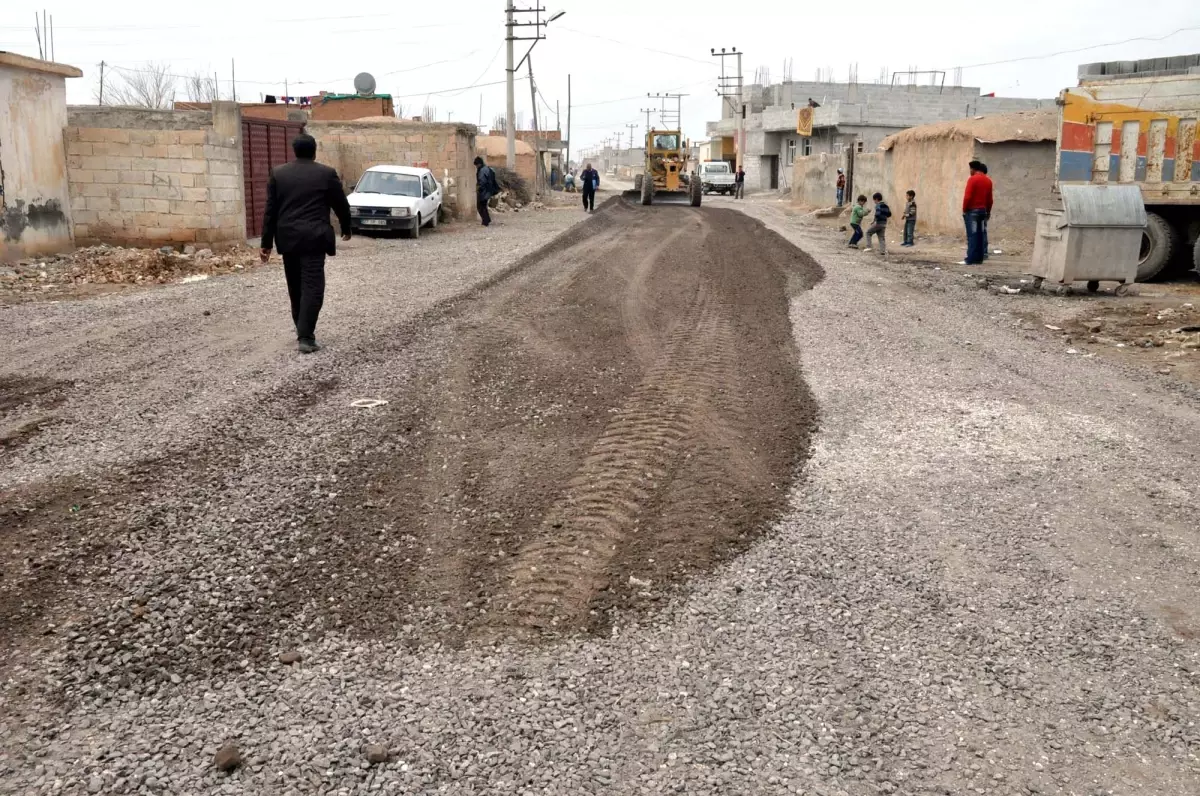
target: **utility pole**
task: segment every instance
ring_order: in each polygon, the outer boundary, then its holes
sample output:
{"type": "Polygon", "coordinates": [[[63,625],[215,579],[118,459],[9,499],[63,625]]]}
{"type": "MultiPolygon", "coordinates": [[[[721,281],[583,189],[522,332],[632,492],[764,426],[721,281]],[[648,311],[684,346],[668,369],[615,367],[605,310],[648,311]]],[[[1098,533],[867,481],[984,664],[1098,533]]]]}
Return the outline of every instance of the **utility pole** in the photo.
{"type": "Polygon", "coordinates": [[[237,102],[236,83],[236,68],[234,59],[231,58],[231,87],[232,99],[235,104],[237,102]]]}
{"type": "Polygon", "coordinates": [[[106,63],[102,60],[100,63],[100,79],[99,86],[98,105],[103,105],[104,80],[106,63]]]}
{"type": "Polygon", "coordinates": [[[645,132],[648,134],[651,130],[651,126],[650,117],[655,111],[654,109],[639,109],[639,112],[646,114],[645,132]]]}
{"type": "Polygon", "coordinates": [[[527,54],[526,59],[528,66],[529,81],[531,93],[532,119],[534,138],[535,170],[535,195],[542,194],[543,168],[542,155],[539,138],[538,113],[536,95],[536,87],[533,76],[531,54],[527,54]]]}
{"type": "Polygon", "coordinates": [[[735,169],[743,166],[743,151],[745,147],[745,108],[743,99],[742,52],[734,47],[729,50],[722,48],[718,53],[715,48],[710,48],[711,55],[721,59],[721,75],[719,80],[717,93],[729,103],[734,114],[736,128],[735,137],[735,169]],[[736,76],[726,74],[725,58],[736,56],[736,76]]]}
{"type": "Polygon", "coordinates": [[[619,131],[613,134],[616,136],[616,151],[618,155],[621,150],[621,139],[623,135],[623,131],[619,131]]]}
{"type": "MultiPolygon", "coordinates": [[[[515,169],[516,164],[515,129],[515,72],[529,55],[537,42],[545,38],[542,28],[562,16],[566,12],[560,11],[543,20],[542,13],[546,10],[536,0],[533,8],[519,9],[514,6],[515,0],[506,0],[506,45],[507,53],[506,76],[507,105],[506,132],[507,155],[506,162],[507,168],[515,169]],[[521,63],[514,64],[514,42],[519,40],[533,42],[521,63]],[[519,27],[533,27],[533,36],[517,36],[515,30],[519,27]],[[513,17],[517,14],[533,14],[533,22],[516,22],[513,17]]],[[[536,118],[536,98],[534,112],[536,118]]]]}
{"type": "Polygon", "coordinates": [[[635,123],[625,125],[629,130],[629,148],[633,150],[634,133],[637,127],[636,123],[635,123]]]}
{"type": "Polygon", "coordinates": [[[566,161],[565,166],[568,170],[570,166],[571,124],[571,74],[567,75],[567,91],[568,97],[566,141],[565,143],[566,153],[566,161]]]}
{"type": "Polygon", "coordinates": [[[514,13],[513,0],[507,0],[506,47],[507,51],[506,64],[506,86],[507,94],[506,117],[506,167],[510,170],[515,170],[516,164],[515,129],[514,53],[514,13]]]}
{"type": "Polygon", "coordinates": [[[660,118],[666,130],[676,130],[681,131],[681,99],[687,94],[658,93],[654,94],[647,93],[647,98],[660,98],[660,118]],[[668,110],[667,102],[674,99],[675,105],[674,111],[668,110]]]}

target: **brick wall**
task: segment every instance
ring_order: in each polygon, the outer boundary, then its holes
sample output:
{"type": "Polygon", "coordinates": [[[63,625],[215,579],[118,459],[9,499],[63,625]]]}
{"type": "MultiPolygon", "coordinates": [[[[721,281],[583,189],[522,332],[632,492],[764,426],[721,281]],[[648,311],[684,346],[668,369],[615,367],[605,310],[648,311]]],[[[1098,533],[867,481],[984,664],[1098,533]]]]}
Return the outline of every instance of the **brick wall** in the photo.
{"type": "Polygon", "coordinates": [[[371,97],[349,97],[343,98],[313,97],[309,117],[314,120],[333,121],[353,120],[379,116],[393,116],[393,102],[390,97],[375,96],[371,97]]]}
{"type": "Polygon", "coordinates": [[[101,243],[137,246],[192,244],[215,247],[246,241],[240,131],[236,106],[222,103],[213,111],[155,111],[121,108],[70,108],[65,137],[74,234],[78,245],[101,243]]]}
{"type": "Polygon", "coordinates": [[[476,127],[470,125],[380,121],[314,121],[309,122],[306,129],[318,142],[317,160],[335,168],[346,185],[356,182],[364,171],[371,166],[385,164],[407,166],[424,165],[431,169],[446,192],[448,208],[452,208],[455,218],[467,218],[475,213],[475,171],[474,167],[476,127]]]}

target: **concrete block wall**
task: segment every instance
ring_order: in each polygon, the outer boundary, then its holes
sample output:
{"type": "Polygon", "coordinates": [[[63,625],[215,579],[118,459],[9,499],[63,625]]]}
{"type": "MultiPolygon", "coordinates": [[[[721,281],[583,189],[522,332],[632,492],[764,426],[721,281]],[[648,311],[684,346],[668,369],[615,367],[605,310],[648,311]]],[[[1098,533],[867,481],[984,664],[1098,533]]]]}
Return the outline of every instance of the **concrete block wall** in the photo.
{"type": "Polygon", "coordinates": [[[220,248],[246,240],[241,139],[235,106],[207,112],[180,112],[117,108],[71,108],[65,138],[74,235],[79,246],[100,243],[135,246],[194,245],[220,248]]]}
{"type": "Polygon", "coordinates": [[[828,207],[836,204],[836,172],[838,168],[845,168],[846,162],[845,154],[820,153],[796,158],[792,168],[791,195],[793,201],[808,207],[828,207]]]}
{"type": "Polygon", "coordinates": [[[317,160],[335,168],[347,186],[355,182],[368,167],[385,164],[409,166],[421,165],[431,169],[443,187],[456,218],[465,219],[475,214],[475,172],[474,165],[476,128],[471,125],[381,121],[310,121],[305,129],[318,141],[317,160]]]}

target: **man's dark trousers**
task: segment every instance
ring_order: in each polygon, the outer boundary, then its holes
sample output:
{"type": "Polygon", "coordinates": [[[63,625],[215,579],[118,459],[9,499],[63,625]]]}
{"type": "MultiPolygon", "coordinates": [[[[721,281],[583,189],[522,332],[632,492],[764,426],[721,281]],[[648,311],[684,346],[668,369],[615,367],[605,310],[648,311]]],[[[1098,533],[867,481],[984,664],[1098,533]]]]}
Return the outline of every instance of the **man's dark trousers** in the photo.
{"type": "Polygon", "coordinates": [[[282,255],[285,275],[291,304],[292,315],[299,340],[315,340],[315,327],[322,307],[325,288],[325,275],[324,268],[326,255],[322,252],[298,252],[282,255]]]}
{"type": "Polygon", "coordinates": [[[587,210],[594,210],[595,200],[595,186],[590,184],[584,187],[582,196],[584,209],[587,210]]]}
{"type": "Polygon", "coordinates": [[[481,220],[483,226],[489,226],[491,222],[490,213],[488,205],[490,198],[484,194],[478,192],[477,197],[477,207],[481,220]]]}
{"type": "Polygon", "coordinates": [[[967,239],[967,251],[965,262],[970,265],[977,265],[983,262],[984,246],[984,221],[987,211],[980,209],[967,211],[964,215],[964,220],[967,239]]]}

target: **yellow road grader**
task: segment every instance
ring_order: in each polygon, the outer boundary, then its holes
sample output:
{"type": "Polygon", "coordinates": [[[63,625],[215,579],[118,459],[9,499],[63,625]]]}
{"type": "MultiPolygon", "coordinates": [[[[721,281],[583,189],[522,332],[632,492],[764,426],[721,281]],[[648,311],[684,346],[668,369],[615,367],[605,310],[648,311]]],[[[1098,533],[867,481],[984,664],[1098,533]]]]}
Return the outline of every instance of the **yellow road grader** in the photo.
{"type": "Polygon", "coordinates": [[[692,207],[700,207],[702,195],[702,187],[697,175],[687,173],[687,147],[679,130],[652,130],[646,134],[644,172],[634,178],[635,186],[633,194],[640,197],[641,205],[650,205],[655,201],[666,199],[672,203],[689,202],[692,207]]]}

